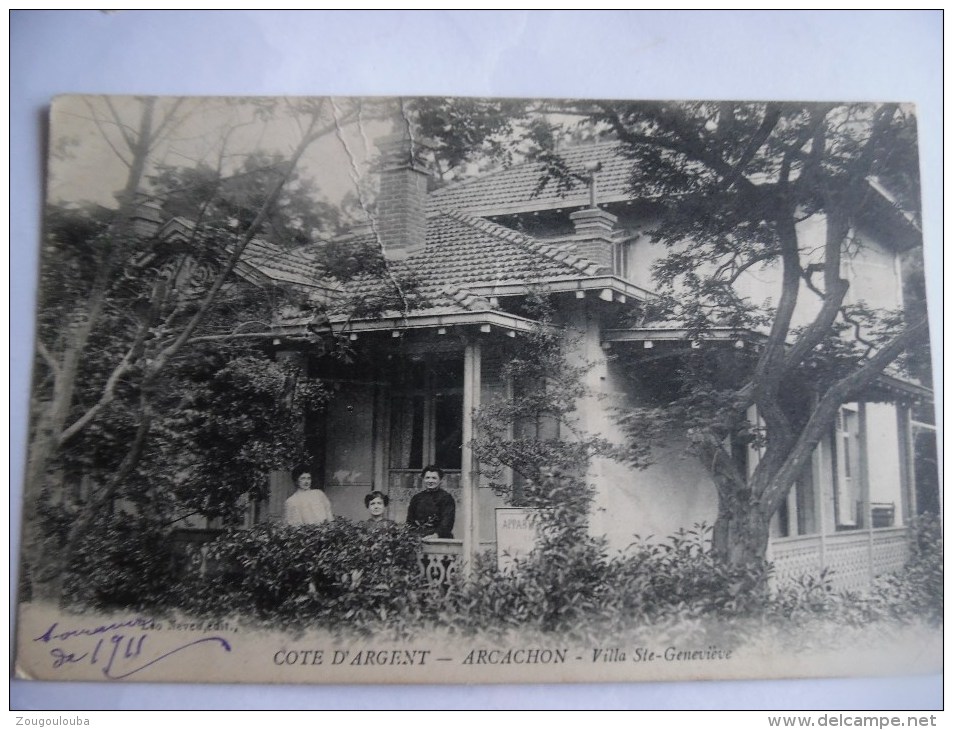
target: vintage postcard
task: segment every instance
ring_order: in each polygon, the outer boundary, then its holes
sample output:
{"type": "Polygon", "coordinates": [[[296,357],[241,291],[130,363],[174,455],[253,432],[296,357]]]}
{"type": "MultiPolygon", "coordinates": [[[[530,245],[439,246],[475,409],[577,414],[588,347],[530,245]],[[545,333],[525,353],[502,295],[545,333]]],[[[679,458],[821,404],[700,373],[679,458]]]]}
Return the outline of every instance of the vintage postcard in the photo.
{"type": "Polygon", "coordinates": [[[589,682],[847,676],[939,672],[942,661],[942,559],[939,480],[923,272],[916,109],[904,103],[843,103],[454,98],[206,98],[65,96],[52,103],[17,618],[16,677],[42,680],[321,683],[589,682]]]}

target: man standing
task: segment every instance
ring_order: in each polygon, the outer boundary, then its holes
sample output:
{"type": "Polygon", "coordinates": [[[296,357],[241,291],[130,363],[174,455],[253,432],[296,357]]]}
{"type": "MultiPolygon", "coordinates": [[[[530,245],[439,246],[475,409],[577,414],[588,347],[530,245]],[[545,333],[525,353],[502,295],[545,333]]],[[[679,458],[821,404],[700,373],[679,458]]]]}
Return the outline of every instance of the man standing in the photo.
{"type": "Polygon", "coordinates": [[[440,468],[431,465],[424,468],[421,472],[424,490],[416,494],[411,500],[408,510],[406,522],[425,538],[453,538],[452,532],[455,519],[455,503],[453,497],[440,487],[444,474],[440,468]]]}
{"type": "Polygon", "coordinates": [[[293,471],[292,476],[297,486],[297,491],[285,500],[284,507],[284,521],[290,525],[317,524],[334,519],[329,499],[321,489],[311,489],[312,481],[311,474],[300,466],[293,471]]]}

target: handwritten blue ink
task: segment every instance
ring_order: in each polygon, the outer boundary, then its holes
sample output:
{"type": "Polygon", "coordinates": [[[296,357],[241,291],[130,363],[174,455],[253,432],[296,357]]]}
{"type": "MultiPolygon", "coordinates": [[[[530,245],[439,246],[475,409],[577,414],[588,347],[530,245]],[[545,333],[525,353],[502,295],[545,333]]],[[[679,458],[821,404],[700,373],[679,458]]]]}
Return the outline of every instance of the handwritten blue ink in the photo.
{"type": "MultiPolygon", "coordinates": [[[[231,646],[223,637],[206,637],[181,646],[158,657],[137,668],[123,674],[113,675],[109,673],[112,667],[112,658],[107,666],[103,671],[104,675],[113,680],[123,679],[143,670],[161,661],[178,652],[206,642],[219,642],[222,648],[227,652],[231,652],[231,646]]],[[[136,655],[141,649],[141,640],[140,638],[139,645],[135,651],[136,655]]],[[[120,641],[115,643],[114,654],[123,637],[120,637],[120,641]]]]}
{"type": "Polygon", "coordinates": [[[68,639],[81,636],[95,636],[126,628],[140,628],[146,630],[151,629],[155,624],[154,618],[136,617],[127,621],[103,625],[92,628],[69,629],[58,633],[54,633],[59,624],[55,622],[41,635],[33,639],[34,642],[41,642],[48,643],[54,640],[62,641],[68,639]]]}
{"type": "Polygon", "coordinates": [[[78,656],[74,654],[66,652],[59,648],[55,648],[50,651],[51,656],[54,658],[53,668],[55,669],[59,668],[65,664],[72,663],[80,663],[88,656],[88,652],[78,656]]]}

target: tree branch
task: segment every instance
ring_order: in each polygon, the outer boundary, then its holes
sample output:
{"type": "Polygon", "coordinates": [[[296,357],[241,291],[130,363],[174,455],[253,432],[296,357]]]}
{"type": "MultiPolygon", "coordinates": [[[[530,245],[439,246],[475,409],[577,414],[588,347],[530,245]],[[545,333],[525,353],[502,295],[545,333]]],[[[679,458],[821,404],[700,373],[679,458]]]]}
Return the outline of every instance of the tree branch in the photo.
{"type": "Polygon", "coordinates": [[[95,111],[87,99],[85,103],[90,110],[92,120],[100,132],[102,138],[112,151],[127,168],[131,168],[132,164],[119,150],[110,139],[95,111]]]}
{"type": "MultiPolygon", "coordinates": [[[[727,179],[733,172],[733,168],[723,159],[711,154],[701,145],[687,143],[684,138],[680,142],[655,135],[651,135],[634,132],[623,123],[616,110],[610,104],[599,104],[609,123],[621,141],[632,146],[643,145],[665,149],[675,152],[695,161],[700,162],[717,174],[723,179],[727,179]]],[[[741,178],[746,183],[745,188],[754,189],[753,185],[745,178],[741,178]]],[[[658,110],[656,114],[662,114],[658,110]]]]}
{"type": "Polygon", "coordinates": [[[764,117],[760,126],[749,142],[733,169],[725,178],[725,188],[730,188],[741,176],[745,167],[750,163],[757,151],[766,141],[777,125],[781,117],[782,109],[781,105],[776,103],[769,103],[766,107],[764,117]]]}
{"type": "Polygon", "coordinates": [[[103,96],[102,98],[110,112],[117,127],[130,150],[134,150],[137,146],[137,142],[135,138],[122,120],[114,106],[109,96],[103,96]]]}
{"type": "Polygon", "coordinates": [[[307,132],[298,145],[279,180],[275,184],[247,230],[232,250],[227,261],[204,297],[198,309],[173,342],[161,351],[150,366],[143,382],[145,384],[157,377],[170,359],[191,339],[194,332],[207,316],[219,292],[239,261],[245,249],[257,233],[307,148],[317,139],[335,128],[334,124],[327,125],[324,129],[314,131],[318,121],[318,116],[312,116],[307,132]]]}
{"type": "Polygon", "coordinates": [[[788,372],[794,367],[829,334],[849,288],[849,282],[840,277],[841,254],[843,242],[849,231],[848,221],[841,210],[833,207],[828,213],[824,261],[823,266],[825,282],[825,290],[821,310],[788,351],[781,372],[788,372]]]}
{"type": "Polygon", "coordinates": [[[872,383],[884,370],[891,363],[928,330],[928,317],[923,316],[900,333],[857,369],[829,387],[821,397],[785,461],[771,482],[771,486],[764,492],[762,503],[773,513],[787,493],[790,486],[797,478],[807,459],[832,423],[840,406],[857,395],[859,391],[872,383]]]}
{"type": "Polygon", "coordinates": [[[41,340],[37,337],[37,351],[38,353],[46,363],[51,371],[54,379],[58,378],[60,374],[60,364],[54,359],[52,355],[41,340]]]}
{"type": "Polygon", "coordinates": [[[141,353],[141,349],[149,329],[145,322],[139,329],[132,345],[110,374],[105,383],[99,399],[74,422],[61,433],[58,440],[61,445],[67,442],[89,424],[115,397],[115,390],[123,376],[130,371],[141,353]]]}
{"type": "Polygon", "coordinates": [[[722,282],[726,285],[731,287],[743,273],[753,266],[761,262],[774,259],[781,254],[781,249],[771,248],[753,256],[739,265],[735,263],[737,255],[730,261],[723,264],[716,270],[715,275],[717,277],[727,273],[728,270],[733,267],[731,275],[722,282]]]}

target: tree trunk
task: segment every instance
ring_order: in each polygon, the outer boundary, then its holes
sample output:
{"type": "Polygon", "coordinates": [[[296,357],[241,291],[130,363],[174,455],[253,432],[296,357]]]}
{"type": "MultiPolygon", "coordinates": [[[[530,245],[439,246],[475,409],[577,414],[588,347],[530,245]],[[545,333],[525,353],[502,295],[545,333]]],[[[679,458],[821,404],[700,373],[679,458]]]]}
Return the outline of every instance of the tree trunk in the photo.
{"type": "Polygon", "coordinates": [[[717,559],[727,566],[741,568],[759,568],[764,564],[768,544],[770,516],[763,513],[761,509],[755,506],[734,501],[734,508],[730,505],[725,504],[725,499],[719,498],[719,513],[714,526],[712,548],[717,559]]]}
{"type": "Polygon", "coordinates": [[[115,264],[117,240],[122,240],[132,233],[131,217],[135,208],[135,199],[144,174],[149,153],[155,140],[153,121],[155,99],[142,99],[142,110],[137,133],[127,139],[131,156],[126,182],[120,196],[116,219],[111,226],[113,241],[91,287],[89,298],[79,309],[81,323],[72,330],[57,363],[53,366],[54,386],[51,400],[42,406],[36,417],[36,426],[29,448],[29,455],[24,484],[24,512],[22,521],[24,537],[22,566],[26,575],[21,576],[21,585],[29,585],[34,592],[40,588],[31,577],[51,557],[36,525],[38,501],[45,486],[50,466],[55,460],[73,403],[78,371],[89,338],[98,321],[108,293],[109,283],[115,264]]]}

